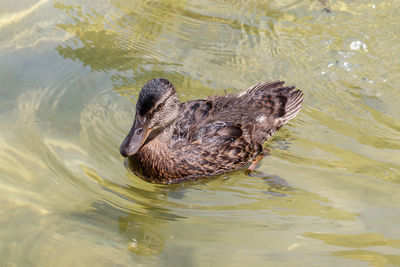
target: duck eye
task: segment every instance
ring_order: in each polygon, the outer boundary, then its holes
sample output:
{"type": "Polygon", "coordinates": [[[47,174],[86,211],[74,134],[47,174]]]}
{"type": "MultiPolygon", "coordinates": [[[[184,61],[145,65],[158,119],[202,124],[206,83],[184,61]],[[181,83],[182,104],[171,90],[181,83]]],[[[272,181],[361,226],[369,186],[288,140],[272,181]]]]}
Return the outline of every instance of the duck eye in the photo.
{"type": "Polygon", "coordinates": [[[154,113],[159,112],[165,104],[166,103],[159,103],[161,104],[157,104],[159,105],[155,108],[154,113]]]}
{"type": "Polygon", "coordinates": [[[142,133],[143,132],[143,128],[140,128],[136,130],[136,134],[138,134],[138,135],[142,133]]]}

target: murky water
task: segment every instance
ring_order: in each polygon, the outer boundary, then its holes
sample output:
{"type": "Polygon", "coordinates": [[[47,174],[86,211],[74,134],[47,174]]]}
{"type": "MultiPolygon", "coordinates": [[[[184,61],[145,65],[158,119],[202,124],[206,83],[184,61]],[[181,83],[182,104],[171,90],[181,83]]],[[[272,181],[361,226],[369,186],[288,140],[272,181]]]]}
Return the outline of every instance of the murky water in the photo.
{"type": "Polygon", "coordinates": [[[324,6],[318,1],[206,1],[138,1],[106,0],[102,1],[22,0],[16,2],[2,0],[0,7],[0,266],[278,266],[400,266],[400,1],[330,1],[331,14],[323,11],[324,6]],[[248,177],[241,171],[199,182],[172,186],[163,186],[146,183],[127,171],[117,149],[131,125],[137,95],[142,85],[153,77],[164,77],[173,82],[182,101],[244,89],[259,81],[281,79],[302,89],[305,94],[304,109],[269,142],[273,153],[262,161],[255,176],[248,177]]]}

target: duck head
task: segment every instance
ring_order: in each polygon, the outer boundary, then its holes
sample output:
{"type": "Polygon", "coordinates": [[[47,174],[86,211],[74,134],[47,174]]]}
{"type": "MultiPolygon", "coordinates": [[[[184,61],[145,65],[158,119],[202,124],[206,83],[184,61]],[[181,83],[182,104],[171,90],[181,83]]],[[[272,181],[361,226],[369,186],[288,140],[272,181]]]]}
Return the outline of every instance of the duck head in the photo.
{"type": "Polygon", "coordinates": [[[153,135],[172,123],[177,118],[179,111],[179,103],[176,91],[173,86],[167,79],[152,79],[144,86],[140,92],[136,107],[136,112],[133,125],[129,133],[120,146],[120,152],[122,156],[127,157],[136,154],[150,136],[153,135]]]}

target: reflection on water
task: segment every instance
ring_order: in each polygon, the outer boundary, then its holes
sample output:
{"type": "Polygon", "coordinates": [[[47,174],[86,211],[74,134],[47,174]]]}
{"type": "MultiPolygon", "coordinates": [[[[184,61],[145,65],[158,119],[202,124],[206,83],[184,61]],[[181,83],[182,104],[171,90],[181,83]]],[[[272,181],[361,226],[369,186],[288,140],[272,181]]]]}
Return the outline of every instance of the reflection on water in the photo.
{"type": "Polygon", "coordinates": [[[400,52],[399,3],[382,1],[372,3],[312,1],[140,1],[106,0],[90,4],[79,0],[63,1],[44,1],[24,0],[19,4],[0,3],[0,210],[0,266],[143,265],[160,266],[225,265],[323,265],[388,266],[400,266],[400,209],[400,117],[398,106],[400,79],[400,52]],[[305,105],[299,116],[267,143],[273,152],[261,162],[255,175],[247,176],[241,171],[186,184],[163,186],[146,183],[126,170],[118,148],[132,122],[134,106],[140,87],[152,78],[162,76],[173,82],[182,101],[241,90],[259,81],[281,79],[302,89],[305,94],[305,105]],[[322,12],[329,6],[331,13],[322,12]]]}
{"type": "Polygon", "coordinates": [[[396,249],[400,249],[400,239],[389,239],[380,234],[371,233],[359,234],[331,234],[309,233],[304,234],[304,236],[312,238],[318,239],[328,244],[348,248],[354,248],[354,250],[344,250],[332,252],[332,255],[357,260],[365,261],[374,266],[396,266],[400,264],[400,255],[396,254],[386,254],[373,251],[373,248],[382,247],[391,247],[396,249]],[[371,248],[371,250],[361,249],[362,248],[371,248]]]}

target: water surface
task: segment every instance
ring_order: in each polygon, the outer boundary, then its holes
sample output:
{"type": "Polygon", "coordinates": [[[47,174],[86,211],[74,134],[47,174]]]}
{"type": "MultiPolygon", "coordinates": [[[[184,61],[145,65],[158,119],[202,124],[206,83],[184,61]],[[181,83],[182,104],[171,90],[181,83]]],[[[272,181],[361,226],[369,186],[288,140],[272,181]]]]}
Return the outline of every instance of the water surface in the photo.
{"type": "Polygon", "coordinates": [[[0,266],[278,266],[400,266],[400,260],[400,60],[400,1],[330,1],[330,14],[319,1],[183,1],[140,1],[108,0],[100,1],[22,0],[15,2],[2,0],[0,7],[0,266]],[[303,111],[268,142],[272,152],[260,164],[255,175],[249,176],[240,171],[198,182],[169,186],[148,184],[126,170],[118,149],[132,122],[134,107],[139,90],[148,80],[155,77],[165,77],[174,84],[182,101],[242,90],[260,81],[281,79],[302,89],[305,95],[303,111]]]}

